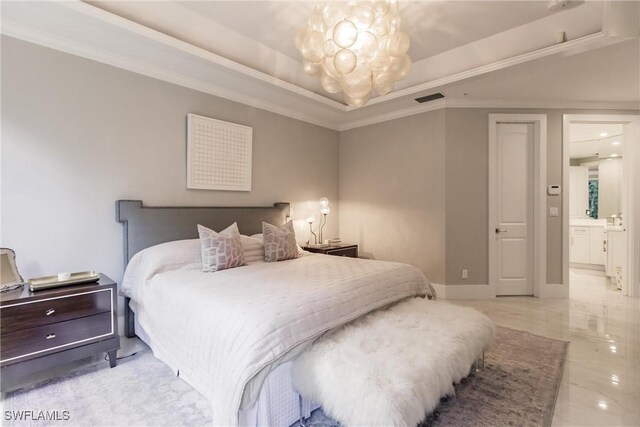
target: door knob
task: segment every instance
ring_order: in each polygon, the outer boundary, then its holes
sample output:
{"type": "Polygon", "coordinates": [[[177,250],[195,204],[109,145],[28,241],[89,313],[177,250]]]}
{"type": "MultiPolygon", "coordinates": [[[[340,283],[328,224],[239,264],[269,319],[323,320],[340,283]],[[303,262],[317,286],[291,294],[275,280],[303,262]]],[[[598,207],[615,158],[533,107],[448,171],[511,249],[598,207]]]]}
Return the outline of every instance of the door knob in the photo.
{"type": "Polygon", "coordinates": [[[495,231],[496,234],[503,233],[507,232],[507,230],[503,230],[499,228],[496,228],[495,231]]]}

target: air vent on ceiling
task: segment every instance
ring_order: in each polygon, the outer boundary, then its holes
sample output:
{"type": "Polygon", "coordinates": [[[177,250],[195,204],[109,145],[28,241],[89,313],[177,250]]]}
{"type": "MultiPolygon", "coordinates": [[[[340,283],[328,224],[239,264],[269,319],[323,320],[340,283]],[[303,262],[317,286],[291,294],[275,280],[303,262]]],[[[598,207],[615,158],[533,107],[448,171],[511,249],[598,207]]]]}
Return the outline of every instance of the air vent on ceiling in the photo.
{"type": "Polygon", "coordinates": [[[439,99],[444,98],[444,95],[441,93],[437,93],[433,94],[417,98],[415,100],[420,103],[423,103],[439,99]]]}

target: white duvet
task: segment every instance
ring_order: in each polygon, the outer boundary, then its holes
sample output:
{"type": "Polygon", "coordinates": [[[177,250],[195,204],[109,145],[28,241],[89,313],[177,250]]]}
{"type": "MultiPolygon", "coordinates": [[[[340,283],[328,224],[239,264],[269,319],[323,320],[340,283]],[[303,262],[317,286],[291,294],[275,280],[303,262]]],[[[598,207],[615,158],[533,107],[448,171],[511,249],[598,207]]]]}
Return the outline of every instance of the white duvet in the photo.
{"type": "Polygon", "coordinates": [[[201,272],[192,257],[198,260],[199,247],[184,241],[184,250],[178,261],[160,245],[141,252],[132,259],[125,274],[122,293],[132,298],[132,305],[138,320],[149,336],[154,354],[211,401],[214,425],[237,425],[240,404],[251,406],[257,398],[264,377],[280,363],[292,358],[323,333],[340,326],[372,311],[408,297],[432,294],[432,288],[418,269],[405,264],[321,255],[307,255],[297,259],[273,263],[256,262],[242,267],[210,273],[201,272]]]}

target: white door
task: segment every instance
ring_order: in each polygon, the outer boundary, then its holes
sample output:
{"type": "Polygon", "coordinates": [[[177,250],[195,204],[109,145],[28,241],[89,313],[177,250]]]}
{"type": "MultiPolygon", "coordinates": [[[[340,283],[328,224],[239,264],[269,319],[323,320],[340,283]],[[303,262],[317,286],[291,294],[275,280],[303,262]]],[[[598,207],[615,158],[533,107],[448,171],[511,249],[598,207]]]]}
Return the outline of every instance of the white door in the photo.
{"type": "Polygon", "coordinates": [[[496,295],[533,295],[533,229],[533,208],[534,128],[533,124],[499,123],[497,127],[496,166],[497,164],[496,199],[491,202],[496,204],[497,220],[494,237],[497,249],[495,258],[497,277],[496,295]]]}

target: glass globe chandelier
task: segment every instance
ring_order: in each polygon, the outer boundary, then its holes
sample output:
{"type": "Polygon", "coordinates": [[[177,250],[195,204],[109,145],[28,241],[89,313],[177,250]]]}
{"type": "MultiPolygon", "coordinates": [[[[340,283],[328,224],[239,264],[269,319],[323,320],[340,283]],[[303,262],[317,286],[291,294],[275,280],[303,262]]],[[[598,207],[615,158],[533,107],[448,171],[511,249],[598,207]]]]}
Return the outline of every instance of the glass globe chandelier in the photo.
{"type": "Polygon", "coordinates": [[[321,86],[329,93],[343,92],[345,103],[351,106],[361,106],[367,103],[373,90],[377,95],[385,95],[393,89],[394,83],[407,77],[411,69],[411,59],[407,54],[410,44],[409,36],[400,29],[401,22],[397,0],[384,0],[373,2],[331,2],[316,8],[306,27],[297,30],[294,40],[296,48],[300,51],[304,59],[303,68],[306,73],[320,78],[321,86]]]}

